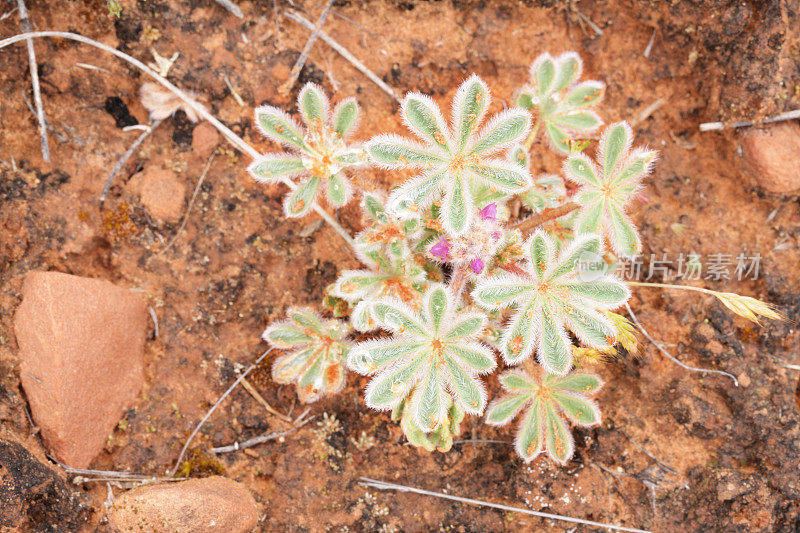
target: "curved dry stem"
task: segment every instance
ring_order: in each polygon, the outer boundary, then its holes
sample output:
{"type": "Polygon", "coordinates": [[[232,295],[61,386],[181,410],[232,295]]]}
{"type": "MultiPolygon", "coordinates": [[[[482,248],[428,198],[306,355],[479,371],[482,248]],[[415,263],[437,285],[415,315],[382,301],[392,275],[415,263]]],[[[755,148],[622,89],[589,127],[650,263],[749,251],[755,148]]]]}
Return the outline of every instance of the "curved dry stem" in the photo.
{"type": "MultiPolygon", "coordinates": [[[[201,105],[193,99],[185,92],[138,60],[129,55],[102,43],[75,33],[58,31],[42,31],[19,34],[0,41],[0,49],[15,43],[34,38],[61,38],[81,42],[112,54],[130,64],[149,76],[174,94],[194,110],[197,114],[217,128],[224,137],[240,151],[254,159],[260,157],[260,153],[211,114],[201,105]]],[[[332,216],[316,204],[312,208],[354,249],[354,243],[353,239],[349,234],[332,216]]],[[[291,189],[295,190],[298,186],[286,177],[280,180],[291,189]]]]}
{"type": "Polygon", "coordinates": [[[666,357],[684,369],[695,372],[710,373],[714,373],[724,375],[732,379],[738,388],[738,379],[732,374],[721,370],[698,368],[683,363],[669,353],[647,332],[638,320],[635,314],[627,302],[625,306],[631,318],[631,320],[648,340],[666,357]]]}

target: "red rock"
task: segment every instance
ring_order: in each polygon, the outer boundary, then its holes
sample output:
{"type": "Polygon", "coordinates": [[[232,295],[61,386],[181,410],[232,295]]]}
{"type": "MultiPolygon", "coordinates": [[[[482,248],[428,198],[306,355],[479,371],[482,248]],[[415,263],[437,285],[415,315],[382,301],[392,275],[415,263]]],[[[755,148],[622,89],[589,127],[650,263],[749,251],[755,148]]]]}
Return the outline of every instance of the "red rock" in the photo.
{"type": "Polygon", "coordinates": [[[195,154],[206,160],[214,151],[221,142],[221,137],[218,131],[213,125],[208,122],[202,122],[193,129],[192,136],[192,148],[195,154]]]}
{"type": "Polygon", "coordinates": [[[85,468],[102,449],[125,409],[132,405],[144,383],[143,362],[143,347],[149,319],[145,301],[137,294],[104,281],[51,272],[29,272],[24,281],[22,303],[15,314],[15,332],[19,348],[21,381],[29,401],[32,414],[46,445],[59,460],[72,467],[85,468]]]}
{"type": "Polygon", "coordinates": [[[142,203],[150,215],[161,221],[172,222],[179,221],[183,211],[186,191],[184,184],[180,182],[172,171],[156,168],[148,168],[143,171],[133,186],[140,196],[142,203]]]}
{"type": "Polygon", "coordinates": [[[166,483],[142,487],[126,493],[116,499],[109,512],[109,523],[114,530],[121,532],[223,532],[228,533],[249,532],[257,525],[259,514],[256,503],[249,491],[239,483],[223,477],[211,477],[174,483],[166,483]]]}
{"type": "Polygon", "coordinates": [[[760,186],[770,192],[789,195],[800,193],[800,140],[800,125],[795,121],[787,121],[770,125],[764,128],[753,129],[747,133],[742,141],[742,148],[747,170],[751,173],[760,186]]]}

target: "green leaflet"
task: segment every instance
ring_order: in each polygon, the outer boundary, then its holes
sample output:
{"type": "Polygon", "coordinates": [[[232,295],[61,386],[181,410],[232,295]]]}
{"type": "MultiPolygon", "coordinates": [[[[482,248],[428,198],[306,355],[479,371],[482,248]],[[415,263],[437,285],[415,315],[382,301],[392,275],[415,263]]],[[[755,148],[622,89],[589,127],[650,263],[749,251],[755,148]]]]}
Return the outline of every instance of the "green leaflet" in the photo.
{"type": "Polygon", "coordinates": [[[637,254],[641,247],[639,236],[626,216],[622,214],[614,204],[609,207],[609,213],[611,218],[614,237],[613,243],[617,251],[625,257],[631,257],[637,254]]]}
{"type": "Polygon", "coordinates": [[[428,307],[429,315],[431,318],[435,333],[439,333],[444,316],[447,310],[447,295],[444,287],[438,286],[428,293],[428,307]]]}
{"type": "Polygon", "coordinates": [[[375,408],[385,408],[390,407],[396,403],[403,395],[407,389],[407,384],[424,363],[424,359],[420,358],[415,358],[409,363],[401,366],[393,371],[381,374],[372,381],[368,387],[366,392],[365,399],[368,405],[375,408]]]}
{"type": "Polygon", "coordinates": [[[475,144],[470,151],[471,154],[481,154],[493,151],[496,147],[510,143],[524,135],[528,129],[530,121],[530,115],[522,110],[512,110],[507,111],[502,114],[497,116],[487,127],[489,131],[482,131],[480,141],[475,144]]]}
{"type": "Polygon", "coordinates": [[[597,187],[601,186],[600,181],[596,174],[596,170],[592,162],[585,156],[581,154],[576,154],[569,157],[565,164],[567,169],[573,178],[577,178],[577,182],[588,184],[597,187]]]}
{"type": "Polygon", "coordinates": [[[313,338],[306,334],[299,328],[291,326],[279,327],[274,326],[267,329],[264,336],[277,345],[282,345],[287,346],[295,344],[310,342],[313,338]]]}
{"type": "Polygon", "coordinates": [[[444,338],[450,340],[454,340],[477,334],[483,326],[485,322],[485,317],[481,315],[472,315],[454,325],[450,330],[446,332],[444,338]]]}
{"type": "Polygon", "coordinates": [[[307,152],[308,148],[303,140],[303,136],[300,132],[283,111],[273,107],[261,107],[256,110],[256,119],[265,134],[282,143],[290,145],[302,151],[307,152]]]}
{"type": "Polygon", "coordinates": [[[265,182],[273,182],[283,177],[289,176],[306,170],[302,161],[299,157],[287,156],[281,156],[277,157],[267,157],[253,162],[248,169],[254,175],[259,179],[265,182]]]}
{"type": "Polygon", "coordinates": [[[520,427],[518,435],[515,442],[517,451],[526,462],[530,462],[534,458],[540,454],[544,446],[544,428],[542,406],[541,400],[536,398],[526,414],[520,427]]]}
{"type": "Polygon", "coordinates": [[[553,459],[564,465],[574,453],[574,443],[571,435],[564,421],[557,413],[553,403],[547,402],[544,407],[544,422],[546,430],[546,440],[548,453],[553,459]]]}
{"type": "Polygon", "coordinates": [[[442,222],[446,230],[453,235],[460,235],[466,231],[468,222],[471,217],[469,201],[466,196],[466,192],[462,178],[458,178],[452,184],[452,188],[447,193],[444,200],[442,222]]]}
{"type": "Polygon", "coordinates": [[[373,305],[373,309],[376,317],[382,325],[391,330],[409,334],[424,335],[426,330],[411,316],[404,310],[393,305],[386,301],[380,301],[373,305]]]}
{"type": "Polygon", "coordinates": [[[403,108],[405,116],[409,124],[424,138],[428,141],[434,143],[449,153],[449,149],[443,129],[442,121],[438,120],[438,107],[429,99],[415,93],[408,94],[404,101],[403,108]]]}
{"type": "Polygon", "coordinates": [[[465,372],[463,368],[452,359],[448,358],[446,362],[447,369],[450,375],[450,383],[454,397],[458,404],[467,412],[471,414],[478,414],[482,412],[485,406],[485,398],[475,380],[470,375],[465,372]]]}
{"type": "Polygon", "coordinates": [[[315,204],[315,199],[321,183],[320,178],[311,176],[290,195],[286,199],[284,203],[284,210],[287,217],[303,217],[315,204]]]}
{"type": "Polygon", "coordinates": [[[475,130],[485,114],[489,100],[489,96],[488,89],[479,77],[472,75],[469,79],[465,81],[459,89],[456,99],[455,109],[459,111],[457,116],[458,124],[456,130],[458,142],[458,150],[464,150],[470,137],[475,130]]]}
{"type": "Polygon", "coordinates": [[[590,426],[600,423],[600,415],[592,403],[585,399],[573,394],[554,392],[550,395],[558,404],[564,414],[573,422],[579,425],[586,426],[590,426]]]}
{"type": "Polygon", "coordinates": [[[585,394],[592,394],[598,391],[602,386],[602,380],[598,377],[592,374],[578,372],[574,372],[563,376],[553,375],[547,376],[545,383],[551,388],[575,392],[585,394]]]}
{"type": "Polygon", "coordinates": [[[490,184],[490,185],[509,192],[516,192],[530,185],[529,175],[522,167],[516,166],[509,167],[498,161],[493,164],[489,162],[474,166],[470,166],[468,169],[490,184]]]}
{"type": "Polygon", "coordinates": [[[348,187],[345,180],[343,180],[340,174],[336,174],[328,177],[328,198],[332,206],[338,207],[346,205],[349,194],[348,187]]]}
{"type": "Polygon", "coordinates": [[[603,172],[606,177],[611,176],[624,151],[628,148],[630,134],[629,127],[624,122],[610,125],[604,133],[603,156],[603,172]]]}
{"type": "MultiPolygon", "coordinates": [[[[518,300],[522,295],[531,290],[530,286],[522,282],[512,282],[502,283],[500,279],[497,283],[485,283],[479,284],[473,292],[473,297],[483,306],[496,308],[505,306],[518,300]]],[[[491,278],[493,282],[495,278],[491,278]]]]}
{"type": "Polygon", "coordinates": [[[486,419],[487,423],[495,425],[503,425],[511,421],[519,412],[522,408],[532,398],[527,394],[517,394],[508,396],[492,403],[487,410],[486,419]]]}
{"type": "Polygon", "coordinates": [[[371,141],[367,144],[367,150],[370,155],[376,162],[389,165],[404,165],[444,164],[445,160],[425,149],[401,140],[386,136],[383,136],[371,141]]]}
{"type": "Polygon", "coordinates": [[[443,385],[440,381],[442,377],[436,367],[432,366],[427,372],[425,378],[420,385],[412,395],[410,406],[415,410],[415,421],[421,428],[431,431],[440,426],[444,420],[446,413],[446,403],[445,399],[446,395],[443,389],[443,385]]]}
{"type": "Polygon", "coordinates": [[[472,347],[461,345],[450,345],[445,348],[445,354],[458,360],[474,372],[478,373],[487,372],[495,367],[495,362],[491,355],[485,351],[476,349],[472,347]]]}
{"type": "Polygon", "coordinates": [[[541,318],[541,337],[539,343],[539,354],[540,362],[544,368],[553,373],[562,374],[568,371],[572,362],[572,357],[569,345],[560,332],[552,316],[549,312],[544,312],[541,318]]]}
{"type": "Polygon", "coordinates": [[[346,138],[358,121],[359,109],[357,102],[352,97],[344,100],[336,107],[334,119],[334,130],[341,136],[346,138]]]}
{"type": "Polygon", "coordinates": [[[298,97],[300,112],[306,124],[310,125],[317,121],[326,121],[328,105],[327,98],[317,86],[311,83],[307,83],[301,90],[298,97]]]}
{"type": "Polygon", "coordinates": [[[548,56],[540,56],[541,60],[535,74],[538,91],[540,97],[543,97],[549,93],[555,77],[556,67],[552,58],[548,56]]]}

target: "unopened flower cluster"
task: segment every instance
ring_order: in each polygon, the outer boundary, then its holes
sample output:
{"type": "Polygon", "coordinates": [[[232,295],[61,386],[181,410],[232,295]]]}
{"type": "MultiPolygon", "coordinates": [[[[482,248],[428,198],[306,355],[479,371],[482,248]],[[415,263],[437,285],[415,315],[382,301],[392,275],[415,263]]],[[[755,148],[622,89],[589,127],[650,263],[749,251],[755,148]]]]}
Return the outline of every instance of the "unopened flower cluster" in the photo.
{"type": "Polygon", "coordinates": [[[302,217],[324,197],[326,204],[337,209],[359,196],[367,226],[354,239],[354,252],[364,267],[343,272],[324,294],[325,314],[307,308],[291,308],[288,320],[268,327],[263,337],[282,353],[274,362],[273,377],[280,383],[295,383],[300,401],[309,402],[338,392],[344,386],[346,369],[370,377],[364,396],[368,407],[392,413],[410,442],[430,450],[449,450],[465,415],[484,416],[488,424],[501,425],[517,419],[516,451],[527,462],[543,453],[564,464],[575,451],[569,425],[599,425],[602,416],[593,398],[603,382],[586,369],[589,362],[633,341],[628,321],[616,312],[631,296],[624,282],[612,274],[616,261],[636,255],[642,246],[629,212],[655,159],[655,151],[633,147],[632,129],[624,122],[604,126],[596,107],[605,95],[602,82],[581,80],[582,61],[572,52],[555,57],[543,53],[531,66],[529,79],[514,97],[515,106],[492,115],[490,89],[474,74],[457,89],[447,117],[432,98],[418,93],[406,94],[400,110],[407,135],[380,134],[361,144],[349,141],[358,124],[359,106],[351,97],[333,107],[321,88],[309,83],[300,92],[298,104],[302,125],[275,107],[258,107],[255,119],[261,131],[289,151],[264,155],[248,168],[259,182],[292,184],[283,206],[287,217],[302,217]],[[414,175],[387,194],[357,191],[358,169],[369,166],[414,175]],[[533,173],[529,164],[534,150],[552,150],[564,158],[561,175],[533,173]],[[507,368],[499,377],[502,389],[491,403],[484,377],[501,365],[507,368]]]}

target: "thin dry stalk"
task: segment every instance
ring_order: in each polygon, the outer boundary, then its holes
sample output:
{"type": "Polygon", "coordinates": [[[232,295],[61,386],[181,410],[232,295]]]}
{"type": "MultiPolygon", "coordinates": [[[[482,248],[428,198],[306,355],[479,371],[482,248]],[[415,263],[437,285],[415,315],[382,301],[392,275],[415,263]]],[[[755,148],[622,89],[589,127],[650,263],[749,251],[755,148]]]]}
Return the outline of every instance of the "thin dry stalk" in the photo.
{"type": "MultiPolygon", "coordinates": [[[[324,32],[319,30],[319,37],[367,77],[397,102],[401,104],[401,100],[396,94],[392,88],[390,87],[360,61],[350,52],[336,41],[324,32]]],[[[283,14],[285,17],[303,26],[310,31],[314,31],[315,26],[296,11],[291,10],[283,14]]]]}
{"type": "Polygon", "coordinates": [[[324,24],[332,8],[334,0],[329,0],[318,19],[300,55],[294,65],[290,73],[289,79],[279,87],[279,92],[284,95],[288,94],[298,77],[307,59],[312,47],[315,43],[324,24]]]}
{"type": "Polygon", "coordinates": [[[178,469],[192,440],[217,408],[228,396],[235,388],[274,348],[270,348],[259,356],[254,363],[249,366],[219,398],[197,425],[186,441],[172,470],[169,475],[174,476],[178,469]]]}
{"type": "Polygon", "coordinates": [[[800,109],[782,113],[778,115],[759,121],[738,121],[728,124],[721,122],[702,123],[699,127],[700,131],[717,131],[729,128],[737,128],[754,126],[797,119],[800,119],[800,109]]]}
{"type": "Polygon", "coordinates": [[[243,386],[253,398],[257,401],[271,414],[283,420],[288,422],[292,422],[291,418],[279,412],[272,407],[255,388],[250,382],[243,378],[242,383],[243,386]]]}
{"type": "Polygon", "coordinates": [[[549,221],[554,220],[572,212],[580,207],[576,202],[568,202],[563,205],[556,207],[546,209],[539,214],[534,215],[516,223],[511,229],[517,229],[524,233],[528,232],[549,221]]]}
{"type": "MultiPolygon", "coordinates": [[[[45,113],[43,108],[41,94],[38,72],[38,67],[33,44],[33,39],[26,39],[29,63],[29,68],[31,76],[34,100],[36,108],[39,126],[41,149],[44,162],[50,162],[50,154],[45,113]]],[[[27,9],[24,0],[17,0],[17,9],[19,10],[20,24],[23,32],[30,33],[33,31],[27,9]]]]}
{"type": "Polygon", "coordinates": [[[408,492],[435,497],[482,507],[486,507],[536,516],[542,518],[568,522],[603,528],[615,531],[622,531],[638,533],[650,533],[645,530],[630,528],[575,518],[559,515],[534,511],[527,509],[514,507],[468,498],[464,498],[443,493],[430,491],[402,485],[372,479],[364,477],[360,477],[359,485],[374,488],[380,490],[394,490],[402,492],[408,492]]]}
{"type": "Polygon", "coordinates": [[[162,120],[155,120],[150,123],[149,127],[140,134],[113,167],[104,185],[100,198],[101,205],[105,200],[115,178],[133,154],[138,148],[152,133],[162,122],[162,120]]]}
{"type": "Polygon", "coordinates": [[[724,371],[712,369],[708,369],[693,367],[682,362],[673,356],[647,332],[638,320],[635,314],[632,310],[628,303],[625,304],[632,321],[642,333],[663,355],[679,366],[685,369],[693,372],[710,373],[714,373],[726,376],[732,379],[738,388],[738,379],[732,374],[724,371]]]}
{"type": "Polygon", "coordinates": [[[215,155],[213,152],[207,161],[196,186],[194,190],[185,214],[179,227],[175,234],[165,247],[160,250],[156,255],[160,255],[174,245],[185,226],[192,208],[196,199],[197,195],[210,167],[215,155]]]}
{"type": "Polygon", "coordinates": [[[307,419],[302,418],[309,412],[310,407],[295,421],[293,426],[287,430],[272,432],[255,437],[241,443],[235,442],[231,445],[212,448],[212,452],[216,454],[229,453],[239,451],[248,448],[273,440],[281,438],[302,427],[315,418],[314,416],[307,419]]]}
{"type": "Polygon", "coordinates": [[[243,18],[244,16],[242,10],[235,4],[229,0],[214,0],[216,3],[231,13],[235,16],[239,18],[243,18]]]}

